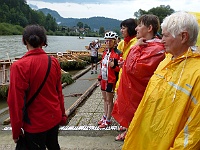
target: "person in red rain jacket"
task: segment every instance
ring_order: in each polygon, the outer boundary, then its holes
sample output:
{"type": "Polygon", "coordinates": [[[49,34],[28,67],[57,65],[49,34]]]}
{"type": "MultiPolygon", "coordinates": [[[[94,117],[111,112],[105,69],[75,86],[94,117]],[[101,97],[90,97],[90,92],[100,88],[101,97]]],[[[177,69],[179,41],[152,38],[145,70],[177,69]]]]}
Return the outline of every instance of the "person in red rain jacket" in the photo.
{"type": "Polygon", "coordinates": [[[121,56],[121,52],[117,49],[116,48],[116,42],[117,35],[115,32],[111,31],[105,33],[105,35],[107,49],[104,51],[101,62],[101,67],[100,74],[98,78],[99,82],[100,81],[103,99],[104,99],[104,114],[100,120],[98,122],[99,128],[105,128],[110,125],[111,125],[111,114],[113,107],[113,102],[115,86],[118,79],[118,74],[120,69],[118,65],[118,60],[119,60],[121,56]]]}
{"type": "Polygon", "coordinates": [[[58,141],[58,133],[59,125],[65,125],[67,117],[65,113],[64,102],[64,98],[62,93],[61,78],[61,71],[60,66],[58,61],[55,57],[51,57],[51,66],[49,74],[45,83],[40,92],[34,100],[27,109],[26,119],[23,118],[23,109],[25,105],[31,98],[36,92],[43,81],[48,67],[48,56],[42,48],[42,46],[47,46],[47,39],[44,28],[38,25],[30,25],[25,28],[23,34],[23,42],[26,46],[28,51],[24,56],[12,64],[11,68],[10,77],[10,83],[8,97],[7,101],[8,103],[11,123],[13,138],[14,142],[18,143],[17,142],[21,133],[21,128],[23,128],[26,142],[26,146],[28,150],[40,150],[44,149],[55,150],[61,150],[58,141]]]}
{"type": "MultiPolygon", "coordinates": [[[[114,105],[112,113],[113,118],[122,126],[128,128],[130,123],[139,104],[141,100],[148,82],[150,78],[153,74],[158,65],[165,57],[165,53],[164,46],[161,41],[156,35],[160,25],[158,17],[154,15],[148,14],[149,15],[144,15],[140,17],[138,21],[138,25],[136,28],[137,33],[136,37],[138,40],[135,45],[131,48],[123,65],[122,70],[123,70],[117,91],[117,96],[114,105]]],[[[127,130],[117,136],[115,140],[119,141],[120,140],[124,140],[127,130]]]]}

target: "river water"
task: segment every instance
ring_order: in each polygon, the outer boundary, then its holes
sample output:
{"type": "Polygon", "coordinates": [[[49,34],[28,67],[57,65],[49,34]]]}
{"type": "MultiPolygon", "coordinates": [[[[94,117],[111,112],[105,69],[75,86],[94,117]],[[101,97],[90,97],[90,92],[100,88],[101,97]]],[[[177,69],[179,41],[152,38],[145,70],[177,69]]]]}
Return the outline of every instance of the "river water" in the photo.
{"type": "MultiPolygon", "coordinates": [[[[98,38],[96,37],[84,37],[84,39],[79,39],[79,37],[75,36],[47,36],[47,38],[48,46],[45,48],[43,47],[46,52],[65,52],[68,50],[86,50],[85,47],[85,46],[89,45],[90,42],[98,38]]],[[[24,55],[27,51],[26,47],[22,42],[22,36],[20,35],[15,35],[13,36],[0,36],[0,60],[10,59],[14,59],[15,57],[19,57],[24,55]]],[[[103,38],[99,38],[100,40],[103,38]]]]}
{"type": "MultiPolygon", "coordinates": [[[[47,36],[47,38],[48,46],[45,48],[43,47],[46,52],[65,52],[68,50],[87,51],[85,48],[85,46],[89,45],[90,42],[98,38],[94,37],[86,37],[83,39],[79,39],[79,37],[71,36],[47,36]]],[[[20,35],[16,35],[12,36],[0,36],[0,60],[13,59],[16,57],[20,57],[24,55],[27,51],[26,47],[22,42],[22,36],[20,35]]],[[[7,105],[8,104],[4,101],[1,101],[0,99],[0,111],[3,107],[4,109],[7,105]]],[[[99,38],[100,40],[103,38],[99,38]]]]}

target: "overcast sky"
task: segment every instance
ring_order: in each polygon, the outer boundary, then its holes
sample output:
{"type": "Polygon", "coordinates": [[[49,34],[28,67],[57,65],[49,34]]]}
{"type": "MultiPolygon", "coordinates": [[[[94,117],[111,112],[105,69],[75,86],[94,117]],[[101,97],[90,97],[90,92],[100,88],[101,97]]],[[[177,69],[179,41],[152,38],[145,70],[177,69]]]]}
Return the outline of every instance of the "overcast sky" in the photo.
{"type": "Polygon", "coordinates": [[[154,7],[157,7],[161,5],[168,5],[173,9],[176,11],[185,10],[183,11],[196,12],[200,12],[200,0],[181,0],[181,2],[176,0],[27,0],[27,4],[31,4],[37,6],[38,9],[45,8],[49,8],[49,9],[57,11],[60,15],[61,16],[65,18],[87,18],[97,16],[112,18],[120,20],[123,20],[129,18],[133,18],[134,16],[134,12],[136,12],[140,9],[148,11],[150,9],[154,7]]]}

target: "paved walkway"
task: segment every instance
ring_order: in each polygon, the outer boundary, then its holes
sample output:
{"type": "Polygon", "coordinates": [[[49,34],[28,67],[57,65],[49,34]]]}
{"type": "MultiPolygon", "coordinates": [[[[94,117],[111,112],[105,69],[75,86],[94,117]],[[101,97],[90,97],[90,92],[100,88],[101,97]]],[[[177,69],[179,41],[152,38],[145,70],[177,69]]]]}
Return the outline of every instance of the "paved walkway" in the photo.
{"type": "MultiPolygon", "coordinates": [[[[65,96],[65,103],[68,104],[75,100],[75,104],[73,105],[66,106],[66,109],[68,109],[67,114],[71,114],[67,126],[60,127],[59,140],[60,145],[62,150],[120,150],[124,142],[115,141],[114,139],[117,134],[119,134],[118,128],[118,124],[112,118],[113,123],[111,127],[106,129],[99,129],[96,122],[100,119],[103,114],[103,101],[101,93],[100,87],[97,86],[96,74],[91,75],[89,71],[82,76],[73,84],[63,89],[63,92],[65,96]],[[68,97],[68,95],[75,92],[83,95],[76,97],[68,97]],[[84,86],[84,91],[83,89],[84,86]]],[[[9,129],[9,125],[1,127],[3,128],[8,127],[8,131],[1,131],[0,150],[12,150],[15,148],[15,144],[14,144],[11,136],[11,132],[9,129]]]]}
{"type": "Polygon", "coordinates": [[[113,123],[111,127],[106,129],[99,129],[97,125],[97,122],[101,117],[103,113],[103,99],[102,99],[100,87],[97,87],[93,92],[92,94],[86,101],[81,104],[82,106],[78,107],[75,112],[75,114],[71,119],[67,126],[59,128],[61,129],[59,136],[59,138],[60,144],[62,149],[77,150],[120,150],[122,146],[123,142],[115,141],[114,139],[117,134],[119,134],[118,128],[118,124],[112,119],[113,123]]]}
{"type": "MultiPolygon", "coordinates": [[[[97,125],[98,120],[102,117],[103,113],[103,101],[101,91],[99,86],[97,86],[98,82],[97,81],[97,75],[95,74],[90,75],[90,71],[86,72],[86,73],[76,80],[76,82],[69,86],[63,89],[64,95],[68,94],[73,91],[74,92],[73,88],[77,85],[78,85],[76,92],[78,93],[86,87],[89,88],[85,89],[82,96],[77,98],[75,105],[69,108],[66,106],[69,110],[75,108],[75,110],[72,115],[69,119],[69,123],[65,126],[60,128],[59,138],[60,146],[61,144],[61,149],[66,150],[64,149],[71,150],[120,150],[124,142],[115,141],[115,136],[120,133],[116,130],[120,127],[113,118],[112,121],[112,127],[105,129],[99,129],[97,125]],[[79,105],[77,108],[76,104],[79,105]]],[[[65,97],[66,104],[71,97],[65,97]]],[[[70,113],[72,112],[67,112],[70,113]]]]}

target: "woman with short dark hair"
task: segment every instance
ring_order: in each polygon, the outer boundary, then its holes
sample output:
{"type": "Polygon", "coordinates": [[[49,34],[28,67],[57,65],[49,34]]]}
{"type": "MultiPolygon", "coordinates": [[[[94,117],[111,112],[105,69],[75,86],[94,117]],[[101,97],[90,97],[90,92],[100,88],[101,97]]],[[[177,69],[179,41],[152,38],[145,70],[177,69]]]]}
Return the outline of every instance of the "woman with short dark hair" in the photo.
{"type": "Polygon", "coordinates": [[[26,46],[28,51],[24,56],[12,64],[11,68],[10,77],[10,83],[8,97],[8,103],[14,142],[18,143],[17,142],[21,133],[21,127],[24,131],[26,141],[26,145],[28,150],[45,150],[46,148],[50,150],[59,150],[60,148],[58,141],[58,129],[60,124],[62,125],[66,123],[67,117],[65,113],[64,102],[64,98],[62,93],[61,78],[61,69],[59,63],[55,57],[48,56],[42,48],[43,46],[47,46],[47,39],[44,28],[38,25],[30,25],[25,28],[23,34],[23,42],[26,46]],[[33,98],[32,102],[29,106],[25,108],[25,104],[26,104],[33,98]],[[41,89],[37,95],[36,94],[39,88],[42,84],[43,81],[44,83],[41,89]],[[49,72],[48,76],[44,76],[49,72]],[[36,95],[34,99],[32,95],[36,95]],[[47,77],[45,82],[45,77],[47,77]]]}

